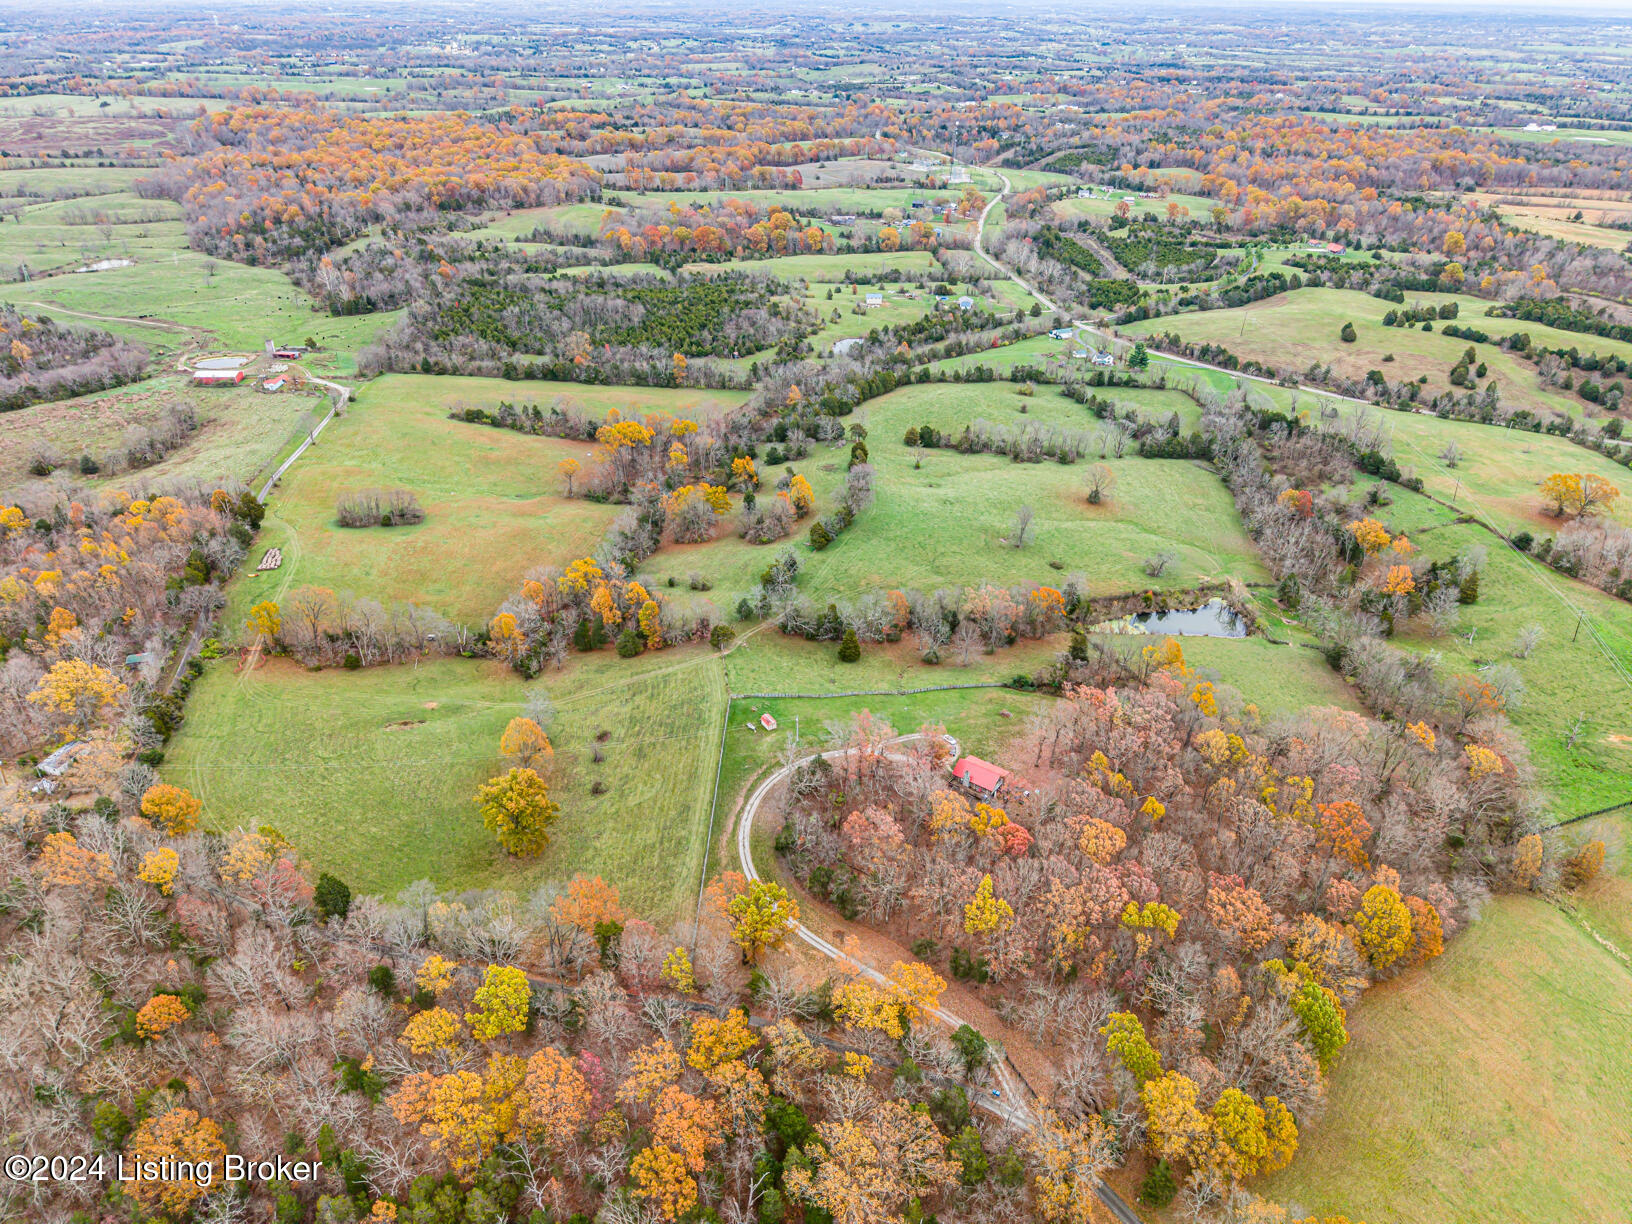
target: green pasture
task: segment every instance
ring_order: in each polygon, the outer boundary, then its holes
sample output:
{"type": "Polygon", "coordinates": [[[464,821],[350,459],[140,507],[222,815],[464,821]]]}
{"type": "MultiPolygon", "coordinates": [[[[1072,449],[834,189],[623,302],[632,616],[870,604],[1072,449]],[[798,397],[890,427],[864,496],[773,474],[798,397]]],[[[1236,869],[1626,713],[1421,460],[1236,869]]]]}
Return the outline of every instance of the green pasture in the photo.
{"type": "Polygon", "coordinates": [[[442,889],[497,888],[523,891],[582,872],[601,875],[618,886],[631,911],[659,922],[689,916],[697,894],[725,691],[721,664],[700,649],[620,659],[611,650],[575,658],[569,670],[528,684],[496,663],[446,659],[357,671],[306,671],[282,659],[239,675],[230,656],[210,664],[189,699],[187,723],[170,744],[163,775],[200,796],[209,828],[276,826],[320,870],[332,871],[359,892],[391,894],[416,879],[430,879],[442,889]],[[472,800],[476,787],[505,768],[496,747],[508,719],[523,714],[526,695],[536,687],[548,690],[557,710],[550,731],[561,773],[553,794],[563,809],[548,850],[532,861],[508,857],[484,828],[472,800]]]}
{"type": "Polygon", "coordinates": [[[143,383],[0,414],[0,487],[31,480],[26,470],[36,444],[53,445],[67,459],[66,469],[78,478],[125,488],[163,488],[166,482],[182,480],[218,485],[240,481],[252,485],[271,471],[279,455],[328,411],[327,395],[294,393],[263,394],[251,382],[238,387],[193,388],[180,376],[164,375],[143,383]],[[171,406],[186,403],[197,411],[202,425],[183,446],[157,464],[134,472],[81,478],[77,466],[80,456],[89,453],[99,461],[119,445],[127,430],[149,427],[163,420],[171,406]]]}
{"type": "Polygon", "coordinates": [[[356,353],[397,320],[397,312],[336,318],[314,309],[311,298],[279,271],[209,258],[186,247],[178,224],[174,248],[139,256],[133,266],[0,285],[0,299],[24,308],[58,313],[64,322],[86,322],[145,341],[152,340],[153,329],[141,325],[144,318],[184,325],[216,347],[237,351],[260,351],[266,341],[300,344],[311,337],[319,347],[305,362],[318,373],[353,374],[356,353]]]}
{"type": "MultiPolygon", "coordinates": [[[[1391,383],[1427,376],[1426,395],[1451,389],[1447,375],[1470,345],[1490,372],[1477,386],[1496,382],[1502,405],[1582,415],[1586,405],[1572,394],[1543,386],[1533,365],[1493,343],[1479,344],[1442,334],[1446,321],[1435,321],[1432,333],[1416,327],[1384,327],[1380,320],[1393,305],[1355,290],[1303,289],[1231,309],[1180,314],[1128,325],[1123,331],[1136,336],[1174,332],[1190,342],[1220,344],[1243,360],[1256,359],[1275,368],[1301,371],[1312,365],[1329,365],[1341,376],[1359,380],[1371,369],[1381,370],[1391,383]],[[1338,340],[1344,323],[1353,323],[1358,337],[1352,344],[1338,340]]],[[[1493,338],[1519,331],[1528,332],[1535,343],[1556,347],[1575,347],[1632,356],[1632,345],[1509,320],[1484,318],[1482,300],[1440,294],[1416,294],[1406,301],[1437,305],[1453,299],[1463,304],[1456,324],[1484,330],[1493,338]]]]}
{"type": "Polygon", "coordinates": [[[1476,605],[1464,607],[1460,631],[1432,640],[1414,631],[1399,634],[1396,644],[1441,654],[1446,675],[1473,675],[1496,663],[1513,666],[1525,684],[1524,698],[1508,715],[1528,746],[1538,783],[1555,817],[1567,817],[1632,798],[1632,739],[1626,735],[1632,694],[1632,620],[1625,602],[1561,575],[1503,545],[1494,535],[1473,524],[1452,524],[1414,535],[1413,541],[1431,557],[1445,557],[1483,547],[1488,554],[1476,605]],[[1512,646],[1519,633],[1530,624],[1542,625],[1546,634],[1528,659],[1512,657],[1512,646]]]}
{"type": "Polygon", "coordinates": [[[893,270],[927,275],[939,273],[940,267],[933,255],[925,251],[898,251],[835,255],[804,254],[765,259],[686,264],[683,271],[710,274],[728,271],[739,271],[791,280],[801,278],[811,282],[844,282],[848,276],[860,279],[876,278],[880,273],[893,270]]]}
{"type": "Polygon", "coordinates": [[[1620,1219],[1632,1215],[1632,1182],[1624,1175],[1632,1145],[1632,1114],[1624,1107],[1632,1092],[1632,1007],[1628,1006],[1628,970],[1557,909],[1537,897],[1502,896],[1487,906],[1480,922],[1449,940],[1443,957],[1370,991],[1347,1016],[1351,1040],[1332,1072],[1330,1097],[1320,1120],[1300,1120],[1300,1149],[1289,1168],[1252,1186],[1263,1196],[1293,1207],[1293,1217],[1315,1214],[1413,1224],[1498,1220],[1521,1224],[1620,1219]]]}
{"type": "Polygon", "coordinates": [[[615,406],[628,416],[653,411],[711,413],[736,401],[729,393],[667,389],[614,388],[469,378],[391,375],[367,386],[277,485],[257,549],[245,565],[250,574],[265,547],[280,546],[285,558],[280,570],[234,583],[230,623],[235,631],[250,603],[312,584],[383,601],[417,602],[465,623],[484,623],[534,566],[561,564],[594,551],[618,507],[565,496],[557,464],[570,456],[587,465],[593,443],[548,438],[449,419],[452,407],[494,407],[501,400],[550,406],[561,396],[595,415],[615,406]],[[344,492],[401,487],[416,494],[427,515],[418,525],[348,529],[335,525],[335,499],[344,492]]]}

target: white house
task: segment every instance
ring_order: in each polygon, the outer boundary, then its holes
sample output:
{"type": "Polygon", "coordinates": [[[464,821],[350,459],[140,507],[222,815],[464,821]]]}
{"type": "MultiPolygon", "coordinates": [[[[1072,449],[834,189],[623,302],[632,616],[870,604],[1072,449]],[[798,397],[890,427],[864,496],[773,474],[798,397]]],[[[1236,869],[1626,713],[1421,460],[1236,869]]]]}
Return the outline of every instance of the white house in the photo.
{"type": "Polygon", "coordinates": [[[958,298],[957,303],[960,309],[967,311],[974,307],[974,300],[970,297],[965,295],[958,298]]]}
{"type": "Polygon", "coordinates": [[[1049,333],[1049,337],[1056,339],[1070,339],[1074,333],[1072,327],[1059,327],[1052,329],[1049,333]]]}
{"type": "Polygon", "coordinates": [[[868,292],[865,296],[865,307],[870,308],[883,305],[884,301],[884,296],[882,292],[868,292]]]}

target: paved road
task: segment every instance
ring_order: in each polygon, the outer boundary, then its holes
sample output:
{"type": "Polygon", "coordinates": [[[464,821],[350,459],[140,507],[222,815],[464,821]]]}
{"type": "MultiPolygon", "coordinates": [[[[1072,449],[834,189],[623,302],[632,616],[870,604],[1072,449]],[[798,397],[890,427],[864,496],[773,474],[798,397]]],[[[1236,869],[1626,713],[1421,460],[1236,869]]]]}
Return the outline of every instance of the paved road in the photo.
{"type": "MultiPolygon", "coordinates": [[[[834,749],[804,757],[776,771],[757,786],[737,817],[736,844],[744,875],[751,881],[761,878],[753,859],[751,838],[754,821],[766,797],[796,769],[817,757],[831,759],[845,755],[849,749],[834,749]]],[[[978,1095],[971,1104],[986,1110],[1027,1131],[1034,1130],[1038,1124],[1036,1115],[1025,1101],[1030,1089],[1003,1062],[994,1066],[1003,1097],[995,1099],[978,1095]]],[[[887,980],[883,973],[849,955],[801,923],[795,923],[794,933],[797,938],[830,960],[855,966],[864,975],[881,985],[887,980]]],[[[1102,1182],[1096,1186],[1096,1195],[1122,1224],[1142,1224],[1140,1218],[1116,1192],[1102,1182]]],[[[949,1028],[956,1029],[966,1022],[952,1012],[938,1008],[930,1013],[949,1028]]],[[[961,752],[956,738],[948,736],[947,741],[955,757],[961,752]]],[[[890,742],[901,744],[924,737],[913,733],[890,742]]],[[[898,760],[905,759],[900,753],[885,753],[886,757],[898,760]]]]}

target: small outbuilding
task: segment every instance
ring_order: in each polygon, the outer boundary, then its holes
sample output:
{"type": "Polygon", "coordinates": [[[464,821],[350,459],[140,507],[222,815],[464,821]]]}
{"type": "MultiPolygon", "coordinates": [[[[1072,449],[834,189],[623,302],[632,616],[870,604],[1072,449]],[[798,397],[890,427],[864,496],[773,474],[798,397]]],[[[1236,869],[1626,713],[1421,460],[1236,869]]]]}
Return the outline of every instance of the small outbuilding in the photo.
{"type": "Polygon", "coordinates": [[[768,712],[761,715],[759,721],[761,726],[767,731],[775,731],[778,726],[777,720],[768,712]]]}
{"type": "Polygon", "coordinates": [[[241,384],[245,378],[243,370],[196,370],[193,375],[192,381],[195,386],[235,386],[241,384]]]}
{"type": "Polygon", "coordinates": [[[89,741],[73,740],[59,747],[36,765],[36,772],[39,776],[53,779],[62,777],[79,754],[87,745],[89,741]]]}

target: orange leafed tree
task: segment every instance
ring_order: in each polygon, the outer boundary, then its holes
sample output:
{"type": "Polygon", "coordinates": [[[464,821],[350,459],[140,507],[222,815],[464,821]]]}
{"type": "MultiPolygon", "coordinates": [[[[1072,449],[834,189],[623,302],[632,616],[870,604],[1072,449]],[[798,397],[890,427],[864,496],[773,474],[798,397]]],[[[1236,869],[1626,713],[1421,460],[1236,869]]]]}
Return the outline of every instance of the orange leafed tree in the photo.
{"type": "Polygon", "coordinates": [[[125,1147],[126,1156],[134,1161],[171,1162],[159,1167],[171,1170],[193,1169],[193,1174],[167,1179],[121,1181],[120,1190],[136,1199],[146,1210],[179,1219],[187,1215],[208,1189],[220,1183],[227,1151],[219,1125],[188,1108],[173,1108],[160,1115],[144,1120],[131,1136],[125,1147]],[[195,1171],[204,1166],[210,1167],[210,1177],[202,1177],[195,1171]]]}
{"type": "Polygon", "coordinates": [[[553,755],[553,749],[548,738],[537,722],[524,716],[511,719],[502,735],[499,747],[501,755],[518,767],[539,770],[553,755]]]}
{"type": "Polygon", "coordinates": [[[141,801],[141,813],[173,836],[181,836],[197,828],[202,802],[183,788],[164,783],[157,783],[143,794],[141,801]]]}
{"type": "Polygon", "coordinates": [[[626,921],[626,914],[621,907],[617,888],[598,875],[592,877],[579,874],[570,881],[564,894],[551,904],[551,914],[559,921],[575,927],[587,934],[594,934],[597,927],[604,923],[622,923],[626,921]]]}

